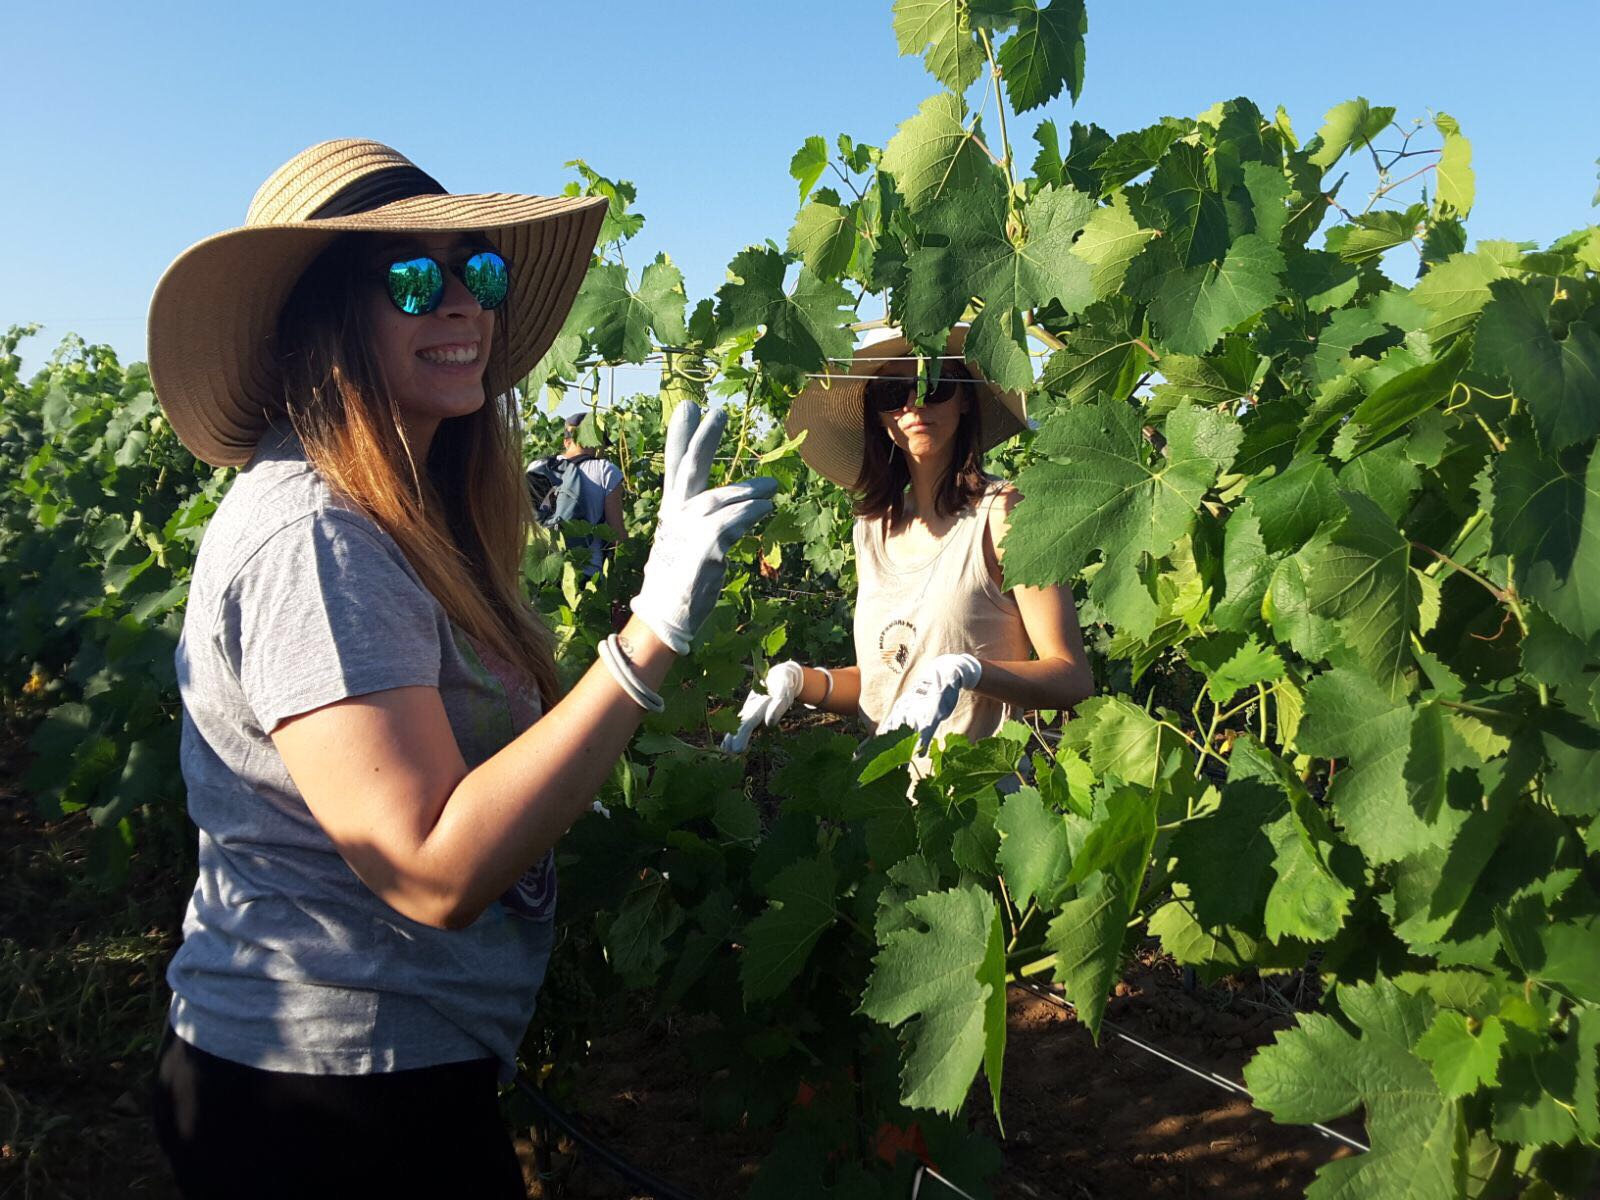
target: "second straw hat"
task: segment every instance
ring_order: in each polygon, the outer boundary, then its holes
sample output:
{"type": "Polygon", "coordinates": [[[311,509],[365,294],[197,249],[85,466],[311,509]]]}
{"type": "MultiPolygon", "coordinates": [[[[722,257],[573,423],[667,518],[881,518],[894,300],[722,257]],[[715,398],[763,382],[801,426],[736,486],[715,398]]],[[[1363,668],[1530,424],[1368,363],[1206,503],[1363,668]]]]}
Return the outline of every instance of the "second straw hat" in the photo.
{"type": "MultiPolygon", "coordinates": [[[[844,488],[856,487],[864,454],[863,411],[867,382],[881,372],[912,373],[915,351],[907,337],[897,335],[860,347],[848,366],[817,377],[793,400],[785,429],[791,438],[806,430],[808,436],[798,449],[803,460],[816,471],[844,488]]],[[[980,451],[985,451],[1028,428],[1024,397],[987,381],[968,363],[980,405],[982,437],[980,451]]],[[[952,329],[945,351],[947,358],[962,358],[968,327],[963,325],[952,329]]]]}

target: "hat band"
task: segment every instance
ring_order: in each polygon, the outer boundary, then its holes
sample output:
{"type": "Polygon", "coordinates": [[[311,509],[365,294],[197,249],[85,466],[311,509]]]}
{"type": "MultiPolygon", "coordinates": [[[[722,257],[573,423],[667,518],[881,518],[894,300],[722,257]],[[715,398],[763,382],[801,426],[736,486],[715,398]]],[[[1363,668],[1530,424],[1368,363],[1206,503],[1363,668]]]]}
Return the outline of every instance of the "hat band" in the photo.
{"type": "Polygon", "coordinates": [[[446,190],[433,178],[415,166],[407,164],[392,167],[365,175],[346,185],[309,215],[308,221],[351,216],[370,211],[392,202],[417,196],[446,194],[446,190]]]}

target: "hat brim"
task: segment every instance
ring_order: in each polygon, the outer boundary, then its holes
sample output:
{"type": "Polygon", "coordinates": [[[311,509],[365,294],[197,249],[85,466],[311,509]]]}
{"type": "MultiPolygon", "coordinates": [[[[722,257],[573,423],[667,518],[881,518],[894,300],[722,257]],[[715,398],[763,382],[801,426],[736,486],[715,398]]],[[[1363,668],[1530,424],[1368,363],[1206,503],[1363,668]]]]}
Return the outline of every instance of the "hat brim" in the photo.
{"type": "Polygon", "coordinates": [[[151,301],[148,335],[149,363],[155,392],[178,438],[199,458],[217,467],[247,463],[267,423],[267,414],[281,407],[281,386],[274,353],[277,323],[284,303],[303,272],[338,235],[351,232],[410,234],[478,231],[491,239],[510,265],[507,356],[492,355],[488,379],[492,394],[505,394],[536,365],[556,338],[588,268],[608,202],[602,197],[544,197],[508,194],[442,194],[410,197],[352,216],[232,229],[206,239],[187,249],[162,276],[151,301]]]}
{"type": "MultiPolygon", "coordinates": [[[[871,377],[889,368],[892,362],[907,367],[906,357],[916,353],[907,337],[895,336],[858,348],[847,369],[835,369],[814,380],[794,398],[785,426],[789,437],[807,434],[799,449],[800,456],[814,470],[848,490],[857,487],[864,454],[863,411],[865,389],[871,377]]],[[[981,406],[981,451],[986,451],[1028,428],[1024,396],[989,383],[970,361],[966,362],[981,406]]],[[[946,355],[964,355],[967,326],[953,328],[946,346],[946,355]]]]}

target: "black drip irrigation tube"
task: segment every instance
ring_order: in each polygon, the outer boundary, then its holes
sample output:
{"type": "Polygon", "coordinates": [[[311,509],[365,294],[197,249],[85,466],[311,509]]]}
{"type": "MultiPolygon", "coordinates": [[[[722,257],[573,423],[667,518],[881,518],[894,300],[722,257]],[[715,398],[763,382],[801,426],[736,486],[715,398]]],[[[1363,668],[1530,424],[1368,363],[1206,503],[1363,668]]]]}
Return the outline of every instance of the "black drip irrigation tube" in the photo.
{"type": "MultiPolygon", "coordinates": [[[[584,1131],[523,1072],[518,1072],[515,1085],[534,1104],[543,1121],[561,1130],[575,1143],[621,1178],[659,1200],[698,1200],[694,1195],[635,1166],[606,1144],[584,1131]]],[[[541,1158],[539,1166],[541,1179],[549,1179],[548,1158],[541,1158]]]]}

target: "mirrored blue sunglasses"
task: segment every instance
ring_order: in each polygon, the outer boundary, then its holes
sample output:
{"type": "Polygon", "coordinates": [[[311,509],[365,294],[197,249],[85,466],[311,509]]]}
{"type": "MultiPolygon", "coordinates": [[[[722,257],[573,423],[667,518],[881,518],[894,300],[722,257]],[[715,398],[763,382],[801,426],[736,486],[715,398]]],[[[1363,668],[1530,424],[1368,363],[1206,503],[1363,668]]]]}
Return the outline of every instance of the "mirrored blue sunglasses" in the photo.
{"type": "MultiPolygon", "coordinates": [[[[435,311],[442,300],[445,287],[444,267],[435,259],[426,255],[394,260],[384,270],[388,295],[398,310],[408,315],[423,315],[435,311]]],[[[509,287],[509,266],[499,254],[492,251],[477,251],[451,269],[485,311],[498,308],[505,300],[509,287]]]]}

